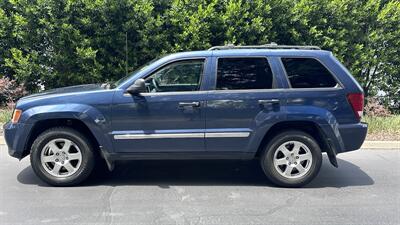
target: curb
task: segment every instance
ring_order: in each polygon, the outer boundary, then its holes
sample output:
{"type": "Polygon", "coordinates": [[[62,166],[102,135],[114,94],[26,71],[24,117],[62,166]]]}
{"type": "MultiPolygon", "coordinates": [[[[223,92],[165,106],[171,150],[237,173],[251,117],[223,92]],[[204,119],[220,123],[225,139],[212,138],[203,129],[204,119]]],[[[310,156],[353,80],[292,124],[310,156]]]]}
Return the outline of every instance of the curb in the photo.
{"type": "MultiPolygon", "coordinates": [[[[400,141],[365,141],[361,147],[361,149],[385,149],[400,150],[400,141]]],[[[0,135],[0,145],[6,144],[5,143],[4,136],[0,135]]]]}
{"type": "Polygon", "coordinates": [[[362,146],[361,148],[366,149],[387,149],[400,150],[400,141],[365,141],[362,146]]]}

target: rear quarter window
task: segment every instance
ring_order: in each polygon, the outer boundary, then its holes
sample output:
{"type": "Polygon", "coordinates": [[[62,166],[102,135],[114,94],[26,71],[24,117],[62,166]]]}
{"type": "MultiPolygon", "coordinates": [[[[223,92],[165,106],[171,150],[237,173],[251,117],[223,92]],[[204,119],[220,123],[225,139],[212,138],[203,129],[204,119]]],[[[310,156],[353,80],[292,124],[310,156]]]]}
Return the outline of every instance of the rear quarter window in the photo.
{"type": "Polygon", "coordinates": [[[337,82],[333,76],[318,60],[311,58],[281,58],[283,64],[289,81],[292,88],[331,88],[336,86],[337,82]]]}

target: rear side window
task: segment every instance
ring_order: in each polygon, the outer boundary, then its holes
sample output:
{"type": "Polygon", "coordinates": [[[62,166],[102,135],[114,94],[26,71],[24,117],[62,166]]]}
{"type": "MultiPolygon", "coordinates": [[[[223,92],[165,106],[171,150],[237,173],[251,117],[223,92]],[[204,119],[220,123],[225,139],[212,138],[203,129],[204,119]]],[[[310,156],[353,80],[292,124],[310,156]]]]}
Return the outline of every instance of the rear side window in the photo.
{"type": "Polygon", "coordinates": [[[232,90],[255,89],[271,89],[273,85],[273,77],[271,69],[266,58],[218,58],[217,82],[216,89],[219,90],[232,90]]]}
{"type": "Polygon", "coordinates": [[[335,87],[337,84],[336,80],[334,79],[332,75],[318,60],[310,58],[281,58],[283,64],[286,70],[287,75],[292,88],[324,88],[335,87]]]}

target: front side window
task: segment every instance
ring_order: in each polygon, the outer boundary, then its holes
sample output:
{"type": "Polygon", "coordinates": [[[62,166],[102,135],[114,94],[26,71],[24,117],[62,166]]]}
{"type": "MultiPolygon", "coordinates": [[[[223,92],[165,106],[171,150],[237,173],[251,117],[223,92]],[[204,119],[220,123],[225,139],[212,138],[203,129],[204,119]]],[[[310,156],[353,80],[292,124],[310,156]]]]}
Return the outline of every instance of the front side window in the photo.
{"type": "Polygon", "coordinates": [[[146,78],[145,80],[147,91],[151,93],[158,92],[168,92],[191,91],[198,91],[200,88],[201,79],[203,71],[204,60],[186,60],[172,63],[162,68],[146,78]]]}
{"type": "Polygon", "coordinates": [[[290,83],[292,88],[325,88],[334,87],[338,84],[330,72],[317,60],[312,58],[281,58],[282,62],[284,66],[290,83]]]}
{"type": "Polygon", "coordinates": [[[218,58],[217,82],[216,89],[219,90],[228,90],[261,89],[271,89],[273,85],[273,75],[270,67],[266,58],[218,58]]]}

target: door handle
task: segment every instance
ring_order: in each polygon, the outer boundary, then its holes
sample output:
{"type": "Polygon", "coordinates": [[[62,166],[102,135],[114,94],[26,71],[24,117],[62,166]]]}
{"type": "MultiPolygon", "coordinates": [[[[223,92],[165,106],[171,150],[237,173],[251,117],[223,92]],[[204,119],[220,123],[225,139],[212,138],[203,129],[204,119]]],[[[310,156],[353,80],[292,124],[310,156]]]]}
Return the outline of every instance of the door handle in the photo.
{"type": "Polygon", "coordinates": [[[200,102],[180,102],[179,104],[179,108],[191,107],[195,108],[193,107],[198,107],[200,106],[200,102]]]}
{"type": "Polygon", "coordinates": [[[269,104],[279,104],[280,102],[280,100],[278,99],[269,99],[267,100],[258,100],[258,102],[260,105],[269,104]]]}

